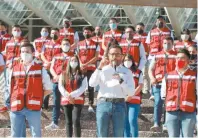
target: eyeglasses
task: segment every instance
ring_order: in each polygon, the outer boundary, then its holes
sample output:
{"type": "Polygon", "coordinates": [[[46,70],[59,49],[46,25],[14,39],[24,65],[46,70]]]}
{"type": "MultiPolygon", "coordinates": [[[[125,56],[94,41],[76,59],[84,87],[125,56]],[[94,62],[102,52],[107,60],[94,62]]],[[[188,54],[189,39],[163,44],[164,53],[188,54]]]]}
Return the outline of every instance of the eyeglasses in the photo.
{"type": "Polygon", "coordinates": [[[110,56],[120,57],[122,54],[120,53],[109,53],[110,56]]]}

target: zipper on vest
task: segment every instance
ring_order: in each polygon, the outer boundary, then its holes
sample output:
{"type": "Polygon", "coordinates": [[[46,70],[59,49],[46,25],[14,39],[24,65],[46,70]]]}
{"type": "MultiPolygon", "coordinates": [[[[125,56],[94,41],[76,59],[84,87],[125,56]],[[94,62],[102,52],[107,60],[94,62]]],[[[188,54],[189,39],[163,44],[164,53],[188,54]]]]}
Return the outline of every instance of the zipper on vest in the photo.
{"type": "Polygon", "coordinates": [[[180,108],[180,94],[182,82],[182,80],[183,74],[181,77],[179,74],[178,87],[178,99],[177,110],[181,109],[180,108]]]}

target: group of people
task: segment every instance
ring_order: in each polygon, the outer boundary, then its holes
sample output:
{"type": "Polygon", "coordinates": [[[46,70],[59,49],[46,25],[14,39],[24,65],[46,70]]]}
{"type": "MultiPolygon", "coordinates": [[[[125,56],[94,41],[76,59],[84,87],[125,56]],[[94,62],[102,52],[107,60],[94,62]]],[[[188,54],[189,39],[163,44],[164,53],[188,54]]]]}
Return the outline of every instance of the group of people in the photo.
{"type": "Polygon", "coordinates": [[[138,137],[138,118],[141,108],[141,104],[142,94],[149,93],[154,101],[154,124],[151,128],[151,131],[158,131],[162,124],[161,119],[164,110],[164,120],[163,124],[167,129],[169,137],[192,137],[195,129],[198,103],[197,97],[198,93],[196,89],[197,73],[197,48],[196,43],[192,41],[191,33],[188,29],[184,29],[181,33],[181,39],[175,43],[173,33],[166,27],[166,23],[163,16],[159,16],[152,30],[147,34],[144,30],[144,24],[140,22],[135,27],[131,26],[127,26],[123,32],[117,29],[119,24],[117,18],[111,18],[109,22],[110,31],[102,33],[100,26],[95,27],[94,31],[89,27],[84,27],[82,31],[84,39],[80,40],[78,33],[72,29],[72,20],[68,17],[63,20],[63,29],[51,28],[50,32],[47,27],[42,28],[40,33],[41,37],[34,40],[33,44],[23,37],[20,26],[15,24],[12,28],[12,35],[8,35],[6,24],[0,23],[0,72],[4,73],[6,82],[4,95],[5,107],[1,107],[1,112],[10,110],[11,130],[11,137],[26,137],[26,120],[28,123],[33,137],[41,137],[41,112],[42,108],[48,108],[49,95],[53,94],[53,102],[52,123],[44,128],[50,130],[59,128],[58,123],[61,110],[64,110],[66,126],[66,137],[72,137],[74,131],[74,136],[81,137],[81,131],[80,118],[85,99],[84,93],[88,90],[89,103],[88,112],[96,112],[97,136],[100,137],[108,137],[109,125],[110,121],[112,121],[114,137],[138,137]],[[94,109],[94,91],[98,91],[97,98],[96,111],[94,109]],[[163,111],[163,104],[165,108],[163,111]]]}

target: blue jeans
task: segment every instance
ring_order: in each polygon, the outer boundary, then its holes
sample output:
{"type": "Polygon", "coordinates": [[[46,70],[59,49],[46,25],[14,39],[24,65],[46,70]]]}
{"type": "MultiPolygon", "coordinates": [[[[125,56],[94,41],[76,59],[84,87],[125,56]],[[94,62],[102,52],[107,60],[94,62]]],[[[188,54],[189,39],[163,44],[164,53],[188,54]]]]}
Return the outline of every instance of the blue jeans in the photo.
{"type": "Polygon", "coordinates": [[[24,108],[24,109],[20,111],[10,112],[11,128],[11,136],[14,137],[26,137],[26,125],[25,120],[27,120],[31,131],[32,137],[41,137],[41,111],[35,111],[29,110],[26,108],[24,108]]]}
{"type": "Polygon", "coordinates": [[[53,83],[53,106],[52,119],[55,124],[58,125],[58,121],[60,114],[60,105],[61,95],[58,88],[58,83],[53,83]]]}
{"type": "Polygon", "coordinates": [[[140,110],[140,104],[132,104],[128,103],[126,104],[127,106],[127,111],[125,125],[124,137],[138,137],[138,117],[140,110]]]}
{"type": "Polygon", "coordinates": [[[169,136],[170,137],[181,137],[179,136],[186,137],[193,137],[194,130],[196,122],[196,114],[195,112],[191,113],[180,111],[172,111],[170,112],[166,112],[166,124],[169,136]],[[181,136],[180,134],[181,132],[181,136]]]}
{"type": "Polygon", "coordinates": [[[97,136],[100,137],[108,137],[109,127],[110,119],[112,119],[113,131],[113,137],[123,137],[124,133],[124,129],[126,110],[126,106],[125,102],[121,102],[117,103],[107,102],[99,100],[98,99],[96,113],[97,132],[97,136]]]}
{"type": "Polygon", "coordinates": [[[154,124],[159,125],[160,125],[162,113],[163,103],[162,105],[161,94],[161,86],[159,85],[153,85],[152,87],[152,91],[154,95],[154,124]]]}

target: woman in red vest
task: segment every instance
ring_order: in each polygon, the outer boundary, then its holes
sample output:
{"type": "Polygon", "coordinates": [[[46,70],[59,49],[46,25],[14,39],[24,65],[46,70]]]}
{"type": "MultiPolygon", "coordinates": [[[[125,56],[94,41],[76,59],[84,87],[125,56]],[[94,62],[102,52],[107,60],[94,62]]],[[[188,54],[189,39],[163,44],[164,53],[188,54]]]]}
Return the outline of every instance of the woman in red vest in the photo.
{"type": "Polygon", "coordinates": [[[67,137],[72,137],[73,129],[73,125],[74,127],[74,133],[75,137],[81,137],[81,130],[80,121],[81,111],[84,104],[84,93],[87,87],[87,77],[85,77],[82,73],[80,69],[80,63],[78,57],[75,55],[69,59],[66,70],[61,74],[59,81],[59,92],[60,90],[62,96],[61,101],[61,105],[63,105],[66,123],[66,133],[67,137]]]}
{"type": "Polygon", "coordinates": [[[179,49],[183,49],[183,48],[187,49],[189,47],[194,45],[195,43],[196,42],[192,41],[191,33],[189,29],[184,29],[181,33],[181,39],[177,42],[176,43],[174,47],[175,52],[176,51],[179,51],[179,49]]]}
{"type": "Polygon", "coordinates": [[[133,78],[130,79],[134,79],[135,83],[135,95],[131,97],[128,97],[126,102],[127,106],[127,115],[125,125],[124,137],[138,137],[138,116],[140,111],[141,97],[141,92],[143,85],[143,76],[141,71],[137,69],[137,65],[136,67],[133,57],[129,54],[127,54],[124,59],[124,66],[131,70],[133,74],[133,78]]]}

